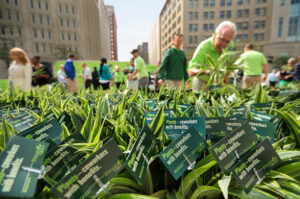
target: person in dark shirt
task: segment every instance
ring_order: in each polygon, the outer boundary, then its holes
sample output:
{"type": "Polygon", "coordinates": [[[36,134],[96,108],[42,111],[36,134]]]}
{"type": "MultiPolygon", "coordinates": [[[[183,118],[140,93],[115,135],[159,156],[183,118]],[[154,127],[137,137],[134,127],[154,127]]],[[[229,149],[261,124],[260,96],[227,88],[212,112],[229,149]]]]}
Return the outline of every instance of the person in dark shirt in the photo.
{"type": "Polygon", "coordinates": [[[32,86],[43,86],[49,83],[49,81],[51,77],[51,73],[49,69],[41,64],[40,63],[40,57],[38,56],[33,56],[31,59],[31,60],[33,67],[33,73],[32,82],[32,86]]]}
{"type": "Polygon", "coordinates": [[[92,80],[94,88],[94,90],[97,90],[99,88],[100,84],[99,79],[99,75],[96,67],[94,67],[94,69],[92,73],[92,80]]]}

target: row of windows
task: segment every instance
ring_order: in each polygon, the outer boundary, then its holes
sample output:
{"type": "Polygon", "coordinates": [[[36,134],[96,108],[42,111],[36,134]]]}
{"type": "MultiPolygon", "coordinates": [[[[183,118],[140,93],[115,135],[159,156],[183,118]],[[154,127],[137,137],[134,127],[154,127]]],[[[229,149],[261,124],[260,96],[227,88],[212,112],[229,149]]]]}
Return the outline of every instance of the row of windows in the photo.
{"type": "Polygon", "coordinates": [[[48,44],[48,45],[45,43],[40,43],[42,44],[35,43],[34,45],[34,49],[36,53],[41,53],[39,52],[47,53],[48,53],[48,52],[52,54],[53,53],[53,49],[52,44],[48,44]]]}
{"type": "Polygon", "coordinates": [[[15,4],[13,5],[18,6],[19,2],[19,0],[6,0],[6,4],[10,5],[11,4],[15,4]]]}
{"type": "MultiPolygon", "coordinates": [[[[203,6],[206,7],[214,7],[216,2],[215,0],[203,0],[203,6]]],[[[189,0],[189,7],[192,8],[198,8],[199,6],[199,0],[189,0]]],[[[220,0],[220,6],[222,7],[226,6],[224,5],[231,6],[232,4],[232,0],[220,0]]],[[[237,5],[248,5],[250,4],[250,0],[237,0],[237,5]]],[[[262,3],[266,3],[268,1],[266,0],[255,0],[256,2],[256,4],[262,3]]],[[[298,0],[294,0],[296,1],[298,0]]]]}
{"type": "Polygon", "coordinates": [[[40,10],[42,10],[43,8],[41,7],[45,7],[44,8],[44,10],[48,11],[49,9],[49,7],[48,2],[45,2],[43,6],[41,2],[42,1],[36,1],[38,2],[34,3],[34,0],[30,0],[30,6],[32,9],[37,8],[40,10]]]}
{"type": "Polygon", "coordinates": [[[33,14],[32,17],[32,23],[35,24],[36,24],[38,20],[39,24],[44,25],[42,24],[47,24],[49,27],[51,24],[51,20],[49,16],[45,17],[44,17],[41,15],[37,16],[33,14]]]}
{"type": "MultiPolygon", "coordinates": [[[[62,32],[61,35],[61,40],[65,41],[64,40],[72,41],[72,37],[71,33],[66,33],[62,32]]],[[[77,41],[77,35],[75,32],[73,35],[73,41],[77,41]]]]}
{"type": "MultiPolygon", "coordinates": [[[[60,4],[58,7],[59,12],[62,13],[64,12],[65,14],[69,14],[69,6],[67,5],[65,5],[63,9],[63,5],[60,4]]],[[[74,15],[75,13],[75,9],[73,6],[71,9],[72,14],[74,15]]]]}
{"type": "MultiPolygon", "coordinates": [[[[69,19],[65,19],[65,20],[61,18],[60,21],[60,26],[62,27],[67,26],[65,27],[70,27],[70,20],[69,19]]],[[[73,28],[76,28],[76,22],[74,18],[72,21],[73,28]]]]}
{"type": "Polygon", "coordinates": [[[52,33],[49,29],[48,31],[42,30],[33,29],[33,36],[36,40],[38,38],[44,39],[48,38],[48,40],[51,40],[52,38],[52,33]],[[39,35],[41,36],[38,36],[39,35]]]}
{"type": "Polygon", "coordinates": [[[22,29],[21,27],[17,27],[9,26],[11,27],[2,26],[0,29],[1,29],[0,32],[1,30],[1,35],[6,36],[4,35],[11,36],[13,37],[14,36],[22,37],[23,34],[22,29]]]}
{"type": "Polygon", "coordinates": [[[14,19],[19,22],[21,17],[20,18],[20,13],[17,11],[14,12],[9,10],[6,11],[6,16],[3,15],[5,14],[1,12],[1,9],[0,12],[0,19],[4,19],[5,18],[9,20],[10,21],[14,20],[14,19]]]}

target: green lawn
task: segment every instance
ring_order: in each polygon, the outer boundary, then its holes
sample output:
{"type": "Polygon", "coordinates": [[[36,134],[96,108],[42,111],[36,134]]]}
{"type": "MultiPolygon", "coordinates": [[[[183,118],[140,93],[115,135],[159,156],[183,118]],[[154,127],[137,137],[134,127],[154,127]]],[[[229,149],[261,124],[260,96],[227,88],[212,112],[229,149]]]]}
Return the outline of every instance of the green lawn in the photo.
{"type": "Polygon", "coordinates": [[[0,79],[0,88],[3,92],[7,87],[7,80],[5,79],[0,79]]]}

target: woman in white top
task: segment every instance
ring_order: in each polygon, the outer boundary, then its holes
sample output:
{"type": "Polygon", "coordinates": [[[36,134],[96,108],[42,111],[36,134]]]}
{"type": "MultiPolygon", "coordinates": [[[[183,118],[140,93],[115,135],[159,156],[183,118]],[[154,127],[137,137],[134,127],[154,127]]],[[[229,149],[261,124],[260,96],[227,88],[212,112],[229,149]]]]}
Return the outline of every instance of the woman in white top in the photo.
{"type": "Polygon", "coordinates": [[[15,89],[19,87],[24,91],[30,91],[31,87],[32,77],[32,68],[28,57],[24,51],[22,49],[15,47],[10,50],[9,53],[13,61],[10,66],[8,71],[9,75],[9,81],[11,86],[15,89]]]}

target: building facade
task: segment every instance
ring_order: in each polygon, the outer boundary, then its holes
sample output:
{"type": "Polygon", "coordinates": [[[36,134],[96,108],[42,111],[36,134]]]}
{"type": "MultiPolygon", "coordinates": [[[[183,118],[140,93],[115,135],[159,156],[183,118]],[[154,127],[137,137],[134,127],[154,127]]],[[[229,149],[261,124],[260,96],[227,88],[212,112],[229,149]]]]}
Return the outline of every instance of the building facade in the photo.
{"type": "MultiPolygon", "coordinates": [[[[43,62],[53,62],[66,56],[61,54],[58,50],[63,48],[65,52],[73,52],[79,55],[80,59],[99,59],[99,56],[104,53],[101,47],[101,40],[109,40],[109,36],[99,35],[101,23],[98,21],[101,19],[96,0],[87,0],[83,1],[77,0],[72,1],[68,0],[53,1],[49,0],[0,0],[0,47],[9,49],[16,46],[22,48],[27,52],[29,56],[36,55],[40,55],[43,62]]],[[[109,43],[106,48],[110,48],[109,43]]],[[[97,3],[103,4],[103,1],[97,3]]]]}
{"type": "Polygon", "coordinates": [[[137,49],[139,53],[139,54],[144,60],[146,64],[149,64],[149,57],[148,46],[148,42],[144,42],[140,45],[138,45],[137,49]]]}
{"type": "Polygon", "coordinates": [[[272,17],[271,34],[271,38],[270,42],[266,46],[266,54],[274,57],[285,56],[292,57],[296,57],[296,58],[300,56],[300,0],[282,0],[280,1],[274,1],[273,10],[275,11],[272,17]]]}
{"type": "Polygon", "coordinates": [[[160,60],[161,62],[160,54],[161,56],[160,39],[160,20],[158,19],[155,24],[152,30],[151,31],[149,39],[149,50],[148,48],[149,54],[149,64],[153,65],[157,65],[160,60]]]}
{"type": "Polygon", "coordinates": [[[111,55],[111,60],[116,61],[118,60],[118,56],[117,39],[117,24],[116,20],[115,11],[113,6],[108,6],[107,4],[106,8],[108,13],[110,25],[110,37],[111,55]]]}
{"type": "Polygon", "coordinates": [[[267,56],[272,56],[277,57],[282,55],[291,56],[296,56],[297,52],[299,55],[300,16],[300,0],[167,0],[159,16],[160,26],[160,36],[156,36],[154,30],[157,25],[154,26],[150,36],[150,41],[160,40],[160,46],[155,48],[161,48],[159,60],[152,55],[155,54],[152,42],[150,42],[150,62],[160,60],[167,49],[172,46],[172,39],[175,33],[180,33],[184,35],[183,50],[189,60],[193,55],[194,51],[200,42],[212,36],[216,28],[222,21],[229,20],[236,23],[238,32],[234,40],[237,50],[243,50],[244,45],[249,42],[254,44],[256,49],[263,52],[267,56]],[[153,39],[154,36],[158,39],[153,39]]]}

